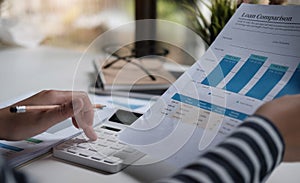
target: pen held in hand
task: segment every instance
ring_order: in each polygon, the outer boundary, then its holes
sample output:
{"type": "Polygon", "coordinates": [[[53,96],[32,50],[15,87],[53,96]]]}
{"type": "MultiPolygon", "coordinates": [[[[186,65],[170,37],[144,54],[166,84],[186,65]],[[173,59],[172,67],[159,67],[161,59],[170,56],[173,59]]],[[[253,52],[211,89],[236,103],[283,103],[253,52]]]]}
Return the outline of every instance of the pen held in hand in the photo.
{"type": "MultiPolygon", "coordinates": [[[[54,109],[60,107],[60,105],[24,105],[22,106],[14,106],[10,107],[10,112],[13,113],[22,113],[34,111],[44,111],[54,109]]],[[[93,108],[96,109],[101,109],[107,106],[104,105],[98,104],[93,104],[93,108]]]]}

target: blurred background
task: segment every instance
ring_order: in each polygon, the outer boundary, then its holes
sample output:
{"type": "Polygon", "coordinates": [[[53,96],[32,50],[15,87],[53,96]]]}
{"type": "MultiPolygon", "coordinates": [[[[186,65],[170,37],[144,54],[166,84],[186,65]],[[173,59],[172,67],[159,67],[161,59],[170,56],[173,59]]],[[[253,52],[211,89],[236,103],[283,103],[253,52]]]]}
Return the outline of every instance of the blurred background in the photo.
{"type": "MultiPolygon", "coordinates": [[[[39,45],[45,45],[83,51],[90,45],[95,38],[104,32],[135,20],[135,0],[28,0],[24,1],[16,0],[0,0],[0,12],[1,20],[0,25],[9,24],[12,22],[21,22],[35,32],[35,37],[38,33],[40,36],[39,45]]],[[[216,0],[157,0],[157,18],[174,22],[189,27],[202,37],[208,46],[213,40],[217,33],[212,33],[210,27],[212,16],[216,16],[224,20],[224,15],[216,13],[217,9],[212,7],[223,8],[228,8],[232,11],[227,15],[229,20],[231,15],[242,1],[216,0]],[[204,15],[205,19],[197,12],[198,10],[204,15]]],[[[299,0],[275,0],[271,1],[265,0],[244,0],[243,2],[249,3],[272,4],[300,4],[299,0]]],[[[7,46],[13,44],[5,41],[4,37],[1,44],[7,46]]],[[[219,31],[228,19],[223,22],[219,22],[219,31]]],[[[193,61],[186,60],[182,64],[192,64],[193,61]]],[[[27,31],[21,27],[21,32],[27,31]]],[[[0,33],[4,29],[0,27],[0,33]]]]}

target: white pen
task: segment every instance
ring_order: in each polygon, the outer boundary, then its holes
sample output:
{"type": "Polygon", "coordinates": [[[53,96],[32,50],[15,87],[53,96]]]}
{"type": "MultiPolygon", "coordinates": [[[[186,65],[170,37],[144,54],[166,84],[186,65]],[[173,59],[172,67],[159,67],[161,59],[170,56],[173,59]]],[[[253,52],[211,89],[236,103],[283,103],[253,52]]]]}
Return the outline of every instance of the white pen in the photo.
{"type": "MultiPolygon", "coordinates": [[[[60,105],[25,105],[21,106],[14,106],[10,107],[10,112],[13,113],[22,113],[36,111],[44,111],[60,107],[60,105]]],[[[93,104],[93,108],[97,109],[101,109],[107,106],[100,104],[93,104]]]]}

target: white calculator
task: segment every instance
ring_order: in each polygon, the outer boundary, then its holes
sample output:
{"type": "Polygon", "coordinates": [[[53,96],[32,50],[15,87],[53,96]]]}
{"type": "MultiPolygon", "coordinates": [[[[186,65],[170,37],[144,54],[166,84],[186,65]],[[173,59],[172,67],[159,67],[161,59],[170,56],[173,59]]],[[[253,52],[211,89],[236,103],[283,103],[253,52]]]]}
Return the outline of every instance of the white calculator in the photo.
{"type": "Polygon", "coordinates": [[[122,131],[128,125],[132,123],[141,116],[141,114],[133,112],[117,109],[105,122],[95,127],[95,130],[98,135],[98,139],[95,141],[90,141],[85,138],[82,134],[68,140],[61,144],[53,148],[53,153],[54,157],[60,158],[69,161],[73,162],[90,167],[107,172],[112,173],[118,172],[127,166],[131,164],[144,156],[145,154],[119,141],[117,138],[118,133],[122,131]]]}

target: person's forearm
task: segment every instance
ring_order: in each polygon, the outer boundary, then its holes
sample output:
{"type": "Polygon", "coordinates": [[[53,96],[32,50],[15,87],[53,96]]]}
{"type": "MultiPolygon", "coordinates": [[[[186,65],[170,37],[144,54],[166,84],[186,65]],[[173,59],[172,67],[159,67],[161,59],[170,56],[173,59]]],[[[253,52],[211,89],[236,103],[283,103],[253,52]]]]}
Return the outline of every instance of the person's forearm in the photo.
{"type": "Polygon", "coordinates": [[[183,183],[212,182],[236,182],[240,183],[247,182],[251,183],[258,182],[262,182],[282,160],[284,149],[284,142],[279,132],[273,124],[262,118],[257,116],[253,116],[246,119],[244,123],[238,127],[238,129],[223,142],[208,152],[201,155],[196,162],[186,167],[176,174],[172,178],[158,181],[157,183],[178,183],[185,182],[183,183]]]}

